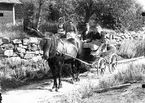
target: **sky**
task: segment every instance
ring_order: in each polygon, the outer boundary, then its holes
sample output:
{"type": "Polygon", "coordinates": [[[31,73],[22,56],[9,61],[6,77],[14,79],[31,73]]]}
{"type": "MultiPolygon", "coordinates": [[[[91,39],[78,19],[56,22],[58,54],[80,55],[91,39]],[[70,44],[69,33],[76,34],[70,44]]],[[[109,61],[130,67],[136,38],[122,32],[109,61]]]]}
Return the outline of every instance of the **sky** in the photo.
{"type": "Polygon", "coordinates": [[[145,11],[145,0],[134,0],[134,1],[142,6],[143,11],[145,11]]]}

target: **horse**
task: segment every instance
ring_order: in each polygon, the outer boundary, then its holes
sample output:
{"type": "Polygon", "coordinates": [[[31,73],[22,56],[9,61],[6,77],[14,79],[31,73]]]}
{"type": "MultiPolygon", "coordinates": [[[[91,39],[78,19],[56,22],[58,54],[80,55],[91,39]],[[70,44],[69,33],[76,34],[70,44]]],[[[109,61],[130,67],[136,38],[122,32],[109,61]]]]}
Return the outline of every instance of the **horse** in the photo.
{"type": "MultiPolygon", "coordinates": [[[[64,39],[62,40],[52,33],[48,33],[48,35],[44,37],[40,43],[41,47],[41,48],[43,51],[43,58],[48,61],[48,63],[52,72],[54,82],[53,85],[52,90],[54,87],[57,92],[59,88],[62,87],[61,78],[62,67],[65,62],[66,61],[71,59],[74,61],[72,61],[75,65],[76,67],[77,65],[77,73],[76,78],[74,78],[73,72],[72,74],[71,72],[72,77],[77,81],[79,80],[79,62],[75,60],[75,58],[79,58],[81,51],[80,52],[81,48],[81,41],[80,43],[79,38],[73,39],[74,38],[64,39]],[[57,78],[59,81],[59,83],[57,83],[57,78]]],[[[74,68],[74,65],[72,65],[73,67],[71,68],[74,68]]]]}

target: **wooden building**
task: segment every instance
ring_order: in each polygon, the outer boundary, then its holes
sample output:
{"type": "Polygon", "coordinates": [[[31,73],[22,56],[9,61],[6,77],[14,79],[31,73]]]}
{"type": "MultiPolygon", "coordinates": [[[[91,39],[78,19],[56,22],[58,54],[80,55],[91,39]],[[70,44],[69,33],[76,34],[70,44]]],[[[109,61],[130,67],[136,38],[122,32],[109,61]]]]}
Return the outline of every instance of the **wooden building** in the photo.
{"type": "Polygon", "coordinates": [[[18,0],[0,0],[0,24],[11,23],[13,23],[15,26],[15,4],[20,4],[22,3],[18,0]]]}

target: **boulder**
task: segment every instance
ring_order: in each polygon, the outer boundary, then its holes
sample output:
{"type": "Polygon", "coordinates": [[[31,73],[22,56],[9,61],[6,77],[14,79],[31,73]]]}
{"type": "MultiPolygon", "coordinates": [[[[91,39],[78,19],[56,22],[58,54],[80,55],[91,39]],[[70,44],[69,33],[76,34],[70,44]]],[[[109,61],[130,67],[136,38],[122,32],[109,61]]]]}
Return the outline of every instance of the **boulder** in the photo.
{"type": "Polygon", "coordinates": [[[27,46],[25,45],[20,44],[17,46],[25,49],[27,49],[27,46]]]}
{"type": "Polygon", "coordinates": [[[39,44],[39,42],[38,38],[30,37],[29,39],[29,43],[39,44]]]}
{"type": "Polygon", "coordinates": [[[26,52],[26,54],[24,56],[25,59],[30,59],[34,57],[35,56],[34,53],[30,52],[26,52]]]}
{"type": "Polygon", "coordinates": [[[3,44],[7,44],[10,43],[10,39],[6,37],[3,37],[2,40],[3,44]]]}
{"type": "Polygon", "coordinates": [[[12,42],[15,44],[21,44],[22,42],[22,40],[20,39],[14,39],[12,42]]]}
{"type": "Polygon", "coordinates": [[[2,47],[0,47],[0,54],[4,54],[4,51],[2,47]]]}
{"type": "Polygon", "coordinates": [[[38,62],[36,61],[42,60],[42,56],[36,56],[31,59],[31,60],[35,62],[38,62]]]}
{"type": "Polygon", "coordinates": [[[35,54],[38,54],[36,55],[40,54],[40,51],[35,51],[35,54]]]}
{"type": "Polygon", "coordinates": [[[41,50],[38,52],[41,54],[43,54],[43,51],[41,50]]]}
{"type": "Polygon", "coordinates": [[[14,54],[13,50],[6,50],[4,53],[4,55],[10,57],[14,55],[14,54]]]}
{"type": "Polygon", "coordinates": [[[15,49],[20,53],[25,53],[26,51],[24,48],[18,47],[15,49]]]}
{"type": "Polygon", "coordinates": [[[24,53],[19,53],[19,55],[18,53],[19,57],[24,58],[24,53]]]}
{"type": "Polygon", "coordinates": [[[1,48],[4,50],[13,50],[14,49],[14,45],[9,43],[10,44],[5,44],[1,45],[1,48]]]}
{"type": "Polygon", "coordinates": [[[29,39],[25,38],[27,39],[23,39],[22,42],[23,45],[28,45],[29,43],[29,39]]]}
{"type": "Polygon", "coordinates": [[[18,62],[16,63],[21,62],[21,58],[19,57],[10,57],[9,60],[11,60],[13,62],[18,62]]]}
{"type": "Polygon", "coordinates": [[[30,50],[34,51],[38,50],[38,46],[36,44],[32,44],[30,50]]]}
{"type": "Polygon", "coordinates": [[[3,43],[2,38],[0,38],[0,45],[4,44],[3,43]]]}

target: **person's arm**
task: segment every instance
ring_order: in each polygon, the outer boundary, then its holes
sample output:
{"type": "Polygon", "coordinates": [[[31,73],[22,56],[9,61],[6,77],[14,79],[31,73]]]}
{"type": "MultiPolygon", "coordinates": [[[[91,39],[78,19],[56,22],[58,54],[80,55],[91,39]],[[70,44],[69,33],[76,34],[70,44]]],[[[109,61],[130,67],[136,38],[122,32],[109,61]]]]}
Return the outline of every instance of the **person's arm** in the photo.
{"type": "Polygon", "coordinates": [[[94,39],[93,38],[92,36],[93,36],[91,32],[87,32],[89,33],[86,35],[86,40],[84,41],[89,42],[90,42],[94,39]]]}
{"type": "Polygon", "coordinates": [[[75,34],[76,32],[78,35],[78,31],[76,26],[74,24],[73,28],[74,27],[75,34]]]}

